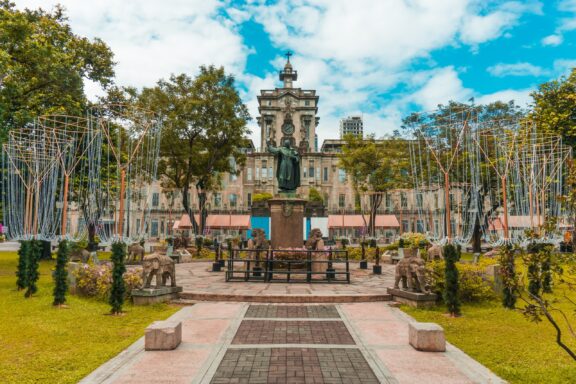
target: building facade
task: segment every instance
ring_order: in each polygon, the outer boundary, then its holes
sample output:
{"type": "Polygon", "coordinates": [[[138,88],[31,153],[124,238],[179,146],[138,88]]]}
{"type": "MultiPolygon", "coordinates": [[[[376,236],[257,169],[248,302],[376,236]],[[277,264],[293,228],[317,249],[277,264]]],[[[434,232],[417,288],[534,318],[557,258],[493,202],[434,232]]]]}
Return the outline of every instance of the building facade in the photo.
{"type": "Polygon", "coordinates": [[[340,125],[339,129],[340,135],[340,139],[343,139],[347,135],[352,135],[360,137],[363,137],[363,120],[362,116],[350,116],[340,120],[340,125]]]}

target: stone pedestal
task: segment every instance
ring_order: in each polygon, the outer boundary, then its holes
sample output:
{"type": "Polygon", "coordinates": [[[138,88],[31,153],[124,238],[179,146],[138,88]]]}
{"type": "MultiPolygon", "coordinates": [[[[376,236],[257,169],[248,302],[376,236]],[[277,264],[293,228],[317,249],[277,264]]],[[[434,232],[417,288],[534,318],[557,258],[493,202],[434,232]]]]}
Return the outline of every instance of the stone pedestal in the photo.
{"type": "Polygon", "coordinates": [[[179,298],[179,294],[183,289],[177,286],[178,287],[171,287],[149,288],[138,289],[132,290],[132,297],[134,305],[147,305],[157,303],[170,301],[179,298]]]}
{"type": "Polygon", "coordinates": [[[295,198],[286,198],[278,197],[268,201],[271,214],[271,245],[273,249],[284,248],[303,248],[303,223],[304,211],[306,200],[295,198]]]}
{"type": "Polygon", "coordinates": [[[181,343],[182,337],[182,326],[181,322],[171,321],[156,321],[146,328],[145,333],[145,351],[158,350],[173,350],[181,343]]]}
{"type": "Polygon", "coordinates": [[[429,352],[444,352],[446,349],[446,343],[443,328],[437,324],[433,323],[425,323],[413,322],[409,324],[409,343],[417,350],[429,352]]]}
{"type": "Polygon", "coordinates": [[[430,293],[412,292],[399,289],[391,288],[387,288],[388,294],[392,295],[392,300],[417,308],[427,308],[432,307],[436,304],[437,296],[436,294],[430,293]]]}

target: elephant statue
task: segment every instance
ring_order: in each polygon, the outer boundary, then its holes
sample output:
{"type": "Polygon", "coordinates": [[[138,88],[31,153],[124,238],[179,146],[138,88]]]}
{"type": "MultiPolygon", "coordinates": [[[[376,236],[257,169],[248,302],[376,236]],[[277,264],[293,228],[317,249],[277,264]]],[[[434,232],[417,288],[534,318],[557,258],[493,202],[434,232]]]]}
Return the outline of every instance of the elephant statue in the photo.
{"type": "Polygon", "coordinates": [[[395,281],[394,288],[399,290],[399,283],[402,279],[402,289],[411,291],[428,293],[425,281],[425,262],[420,257],[414,256],[400,260],[396,266],[395,275],[395,281]]]}
{"type": "Polygon", "coordinates": [[[154,253],[143,257],[143,273],[142,277],[144,284],[144,288],[150,288],[152,279],[154,276],[156,279],[156,288],[166,286],[167,278],[170,278],[171,286],[176,287],[175,270],[175,263],[170,257],[156,253],[154,253]]]}
{"type": "Polygon", "coordinates": [[[90,253],[88,250],[84,249],[75,249],[70,252],[70,261],[75,262],[75,261],[79,261],[83,263],[87,263],[90,257],[90,253]]]}
{"type": "Polygon", "coordinates": [[[128,261],[138,261],[138,256],[141,262],[144,258],[145,251],[143,246],[137,243],[134,243],[128,247],[128,261]]]}
{"type": "Polygon", "coordinates": [[[427,249],[427,254],[428,260],[433,260],[438,259],[442,260],[444,259],[443,254],[443,248],[439,245],[433,245],[427,249]]]}

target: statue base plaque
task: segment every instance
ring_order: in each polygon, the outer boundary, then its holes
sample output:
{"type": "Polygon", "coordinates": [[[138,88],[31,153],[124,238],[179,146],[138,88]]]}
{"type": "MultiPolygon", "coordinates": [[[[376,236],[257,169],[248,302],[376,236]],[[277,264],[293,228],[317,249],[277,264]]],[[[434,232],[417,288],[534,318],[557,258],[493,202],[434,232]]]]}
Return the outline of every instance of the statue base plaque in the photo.
{"type": "Polygon", "coordinates": [[[416,308],[428,308],[432,307],[436,305],[437,295],[433,293],[414,292],[393,288],[387,288],[387,293],[391,295],[393,300],[416,308]]]}
{"type": "Polygon", "coordinates": [[[167,286],[169,287],[148,288],[136,289],[132,290],[132,297],[134,305],[146,305],[170,301],[179,298],[179,293],[182,292],[183,288],[179,286],[173,287],[167,286]]]}
{"type": "Polygon", "coordinates": [[[268,201],[271,214],[271,245],[273,249],[286,248],[301,248],[304,246],[303,231],[303,223],[304,211],[306,200],[295,198],[289,198],[281,196],[268,201]]]}

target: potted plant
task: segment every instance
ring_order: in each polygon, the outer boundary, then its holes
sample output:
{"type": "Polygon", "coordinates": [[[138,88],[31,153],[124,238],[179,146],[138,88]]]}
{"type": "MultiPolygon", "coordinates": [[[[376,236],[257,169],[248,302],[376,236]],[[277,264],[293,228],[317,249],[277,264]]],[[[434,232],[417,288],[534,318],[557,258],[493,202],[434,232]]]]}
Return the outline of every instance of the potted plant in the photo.
{"type": "Polygon", "coordinates": [[[361,252],[360,269],[367,269],[368,264],[366,256],[366,248],[365,250],[366,245],[366,241],[362,240],[364,241],[361,241],[361,252]]]}
{"type": "Polygon", "coordinates": [[[380,264],[380,255],[379,248],[376,244],[375,249],[374,259],[375,261],[375,265],[373,265],[373,273],[376,274],[380,275],[382,272],[382,267],[380,264]]]}

